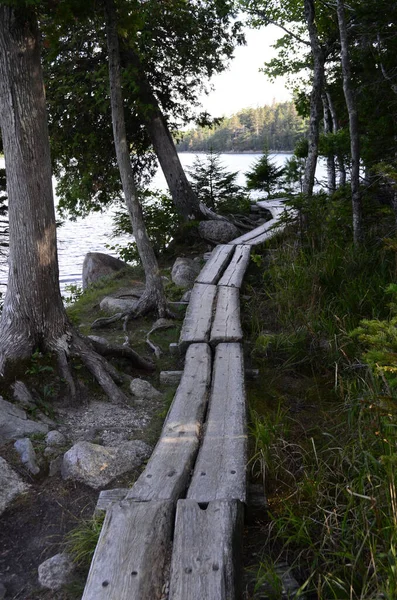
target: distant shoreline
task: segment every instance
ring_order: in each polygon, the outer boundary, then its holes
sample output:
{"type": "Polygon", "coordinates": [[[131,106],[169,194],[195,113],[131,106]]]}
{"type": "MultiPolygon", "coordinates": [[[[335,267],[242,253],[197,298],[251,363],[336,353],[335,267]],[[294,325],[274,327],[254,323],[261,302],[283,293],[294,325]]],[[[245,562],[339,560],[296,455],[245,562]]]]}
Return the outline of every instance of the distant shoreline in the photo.
{"type": "MultiPolygon", "coordinates": [[[[219,154],[248,154],[263,155],[263,151],[256,150],[234,151],[221,150],[214,153],[219,154]]],[[[180,154],[208,154],[209,150],[179,150],[177,147],[177,152],[180,154]]],[[[269,150],[268,153],[269,155],[278,154],[285,154],[292,155],[294,151],[274,150],[269,150]]]]}

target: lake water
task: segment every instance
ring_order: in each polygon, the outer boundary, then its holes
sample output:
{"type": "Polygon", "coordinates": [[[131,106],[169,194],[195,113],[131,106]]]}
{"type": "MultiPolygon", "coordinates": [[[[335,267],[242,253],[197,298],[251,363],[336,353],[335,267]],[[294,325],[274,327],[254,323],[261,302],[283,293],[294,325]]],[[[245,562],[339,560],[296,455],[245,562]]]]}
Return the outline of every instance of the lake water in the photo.
{"type": "MultiPolygon", "coordinates": [[[[106,246],[126,242],[127,237],[112,237],[113,222],[112,224],[113,208],[103,213],[94,213],[85,218],[78,218],[75,222],[67,221],[57,230],[58,242],[58,251],[60,275],[60,285],[63,293],[67,284],[74,284],[81,285],[82,269],[84,258],[87,252],[103,252],[112,254],[106,246]]],[[[220,158],[223,166],[229,171],[238,171],[237,183],[244,186],[246,179],[244,175],[261,155],[255,154],[222,154],[220,158]]],[[[5,257],[0,257],[0,291],[4,292],[7,280],[7,266],[5,257]]],[[[167,189],[166,182],[160,169],[153,178],[151,187],[159,189],[167,189]]],[[[187,168],[191,167],[196,157],[195,153],[181,153],[180,157],[183,167],[187,168]]],[[[284,154],[276,154],[273,158],[276,165],[282,165],[290,155],[284,154]]],[[[320,163],[317,173],[317,179],[325,179],[325,169],[323,163],[320,163]]],[[[254,192],[251,197],[259,197],[254,192]]]]}

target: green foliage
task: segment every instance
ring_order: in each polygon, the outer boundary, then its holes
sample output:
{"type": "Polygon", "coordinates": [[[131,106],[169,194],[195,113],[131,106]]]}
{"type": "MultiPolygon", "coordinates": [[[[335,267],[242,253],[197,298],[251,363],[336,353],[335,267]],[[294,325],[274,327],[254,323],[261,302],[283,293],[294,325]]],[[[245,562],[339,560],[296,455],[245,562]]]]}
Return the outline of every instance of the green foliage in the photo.
{"type": "Polygon", "coordinates": [[[365,319],[360,322],[360,326],[351,332],[351,336],[359,340],[365,350],[363,354],[363,359],[369,366],[376,377],[380,377],[389,392],[397,387],[397,285],[393,283],[386,288],[385,292],[391,299],[390,307],[391,309],[391,315],[385,320],[375,319],[371,320],[365,319]]]}
{"type": "Polygon", "coordinates": [[[262,157],[256,161],[251,170],[245,173],[247,180],[247,188],[250,190],[258,190],[266,192],[270,196],[278,186],[281,178],[284,174],[284,167],[279,167],[271,160],[267,151],[266,150],[262,157]]]}
{"type": "MultiPolygon", "coordinates": [[[[271,544],[268,559],[276,561],[286,557],[291,568],[300,574],[302,584],[300,590],[314,598],[357,599],[366,600],[370,598],[394,598],[397,591],[397,580],[395,566],[397,519],[396,489],[397,431],[395,426],[396,410],[392,414],[383,408],[377,399],[377,390],[363,384],[346,395],[346,410],[341,409],[335,428],[324,420],[318,443],[313,436],[300,444],[294,444],[294,452],[299,458],[291,494],[291,465],[283,462],[278,472],[279,481],[284,479],[284,493],[279,493],[278,501],[273,504],[271,544]]],[[[277,438],[271,442],[279,445],[273,452],[277,454],[285,450],[285,439],[277,438]]]]}
{"type": "MultiPolygon", "coordinates": [[[[182,221],[180,216],[177,212],[169,194],[156,190],[144,190],[139,193],[139,197],[142,207],[144,219],[147,231],[155,252],[158,255],[164,252],[179,230],[182,225],[182,221]]],[[[114,235],[119,235],[124,233],[133,235],[130,218],[126,209],[120,209],[116,214],[114,219],[115,223],[114,235]]],[[[123,260],[130,262],[134,262],[139,261],[139,257],[135,242],[131,242],[123,246],[110,246],[110,248],[118,253],[123,260]]]]}
{"type": "Polygon", "coordinates": [[[54,373],[54,368],[47,363],[50,357],[49,355],[43,355],[39,350],[35,350],[32,355],[30,359],[30,363],[25,372],[25,374],[34,376],[41,375],[45,373],[54,373]]]}
{"type": "Polygon", "coordinates": [[[105,515],[105,511],[99,515],[94,517],[91,519],[83,520],[73,529],[66,535],[66,549],[71,556],[73,560],[78,566],[88,568],[91,562],[101,531],[105,515]]]}
{"type": "Polygon", "coordinates": [[[83,290],[81,286],[74,284],[69,284],[65,286],[65,291],[70,295],[64,296],[62,297],[64,302],[66,306],[68,306],[72,304],[78,300],[82,295],[83,294],[83,290]]]}
{"type": "Polygon", "coordinates": [[[197,156],[196,157],[192,167],[188,172],[194,190],[198,196],[199,200],[218,213],[224,214],[241,212],[245,213],[249,211],[249,198],[242,187],[240,187],[235,181],[239,172],[228,172],[221,163],[219,154],[210,150],[203,159],[197,156]]]}
{"type": "Polygon", "coordinates": [[[234,152],[261,151],[265,147],[275,151],[292,151],[298,138],[302,136],[305,130],[305,121],[299,117],[292,102],[283,102],[261,107],[244,109],[228,118],[224,118],[217,124],[211,126],[201,127],[181,133],[177,147],[179,151],[199,152],[212,150],[216,152],[230,151],[234,152]]]}

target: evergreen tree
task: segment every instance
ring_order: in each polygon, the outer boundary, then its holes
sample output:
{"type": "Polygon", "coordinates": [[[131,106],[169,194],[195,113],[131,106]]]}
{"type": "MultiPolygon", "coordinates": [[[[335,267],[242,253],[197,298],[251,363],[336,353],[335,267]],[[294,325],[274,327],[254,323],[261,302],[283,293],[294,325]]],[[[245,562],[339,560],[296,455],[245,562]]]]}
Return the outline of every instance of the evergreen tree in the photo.
{"type": "Polygon", "coordinates": [[[248,198],[242,187],[235,182],[239,172],[228,172],[221,162],[219,153],[210,150],[203,159],[197,156],[193,164],[192,168],[187,171],[192,183],[192,186],[200,200],[207,206],[217,212],[225,214],[236,212],[242,212],[246,210],[248,203],[248,198]]]}
{"type": "Polygon", "coordinates": [[[250,190],[257,190],[266,192],[268,195],[272,194],[278,185],[279,182],[284,173],[284,167],[279,167],[271,160],[267,151],[266,150],[261,158],[257,160],[251,170],[245,173],[247,180],[247,188],[250,190]]]}

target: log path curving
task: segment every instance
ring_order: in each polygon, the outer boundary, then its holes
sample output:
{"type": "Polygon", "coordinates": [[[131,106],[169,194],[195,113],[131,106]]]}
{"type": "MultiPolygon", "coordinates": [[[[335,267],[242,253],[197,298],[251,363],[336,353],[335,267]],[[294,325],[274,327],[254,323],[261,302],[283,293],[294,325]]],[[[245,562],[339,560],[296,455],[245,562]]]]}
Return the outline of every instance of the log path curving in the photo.
{"type": "Polygon", "coordinates": [[[246,489],[247,443],[246,403],[239,292],[249,260],[251,247],[264,242],[282,229],[277,223],[284,206],[282,200],[257,203],[271,210],[274,219],[225,245],[218,245],[197,277],[180,335],[179,349],[186,354],[182,377],[164,424],[159,440],[145,469],[131,489],[106,490],[100,493],[96,510],[106,510],[106,517],[91,565],[82,600],[196,600],[237,600],[241,594],[240,584],[241,546],[246,489]]]}

